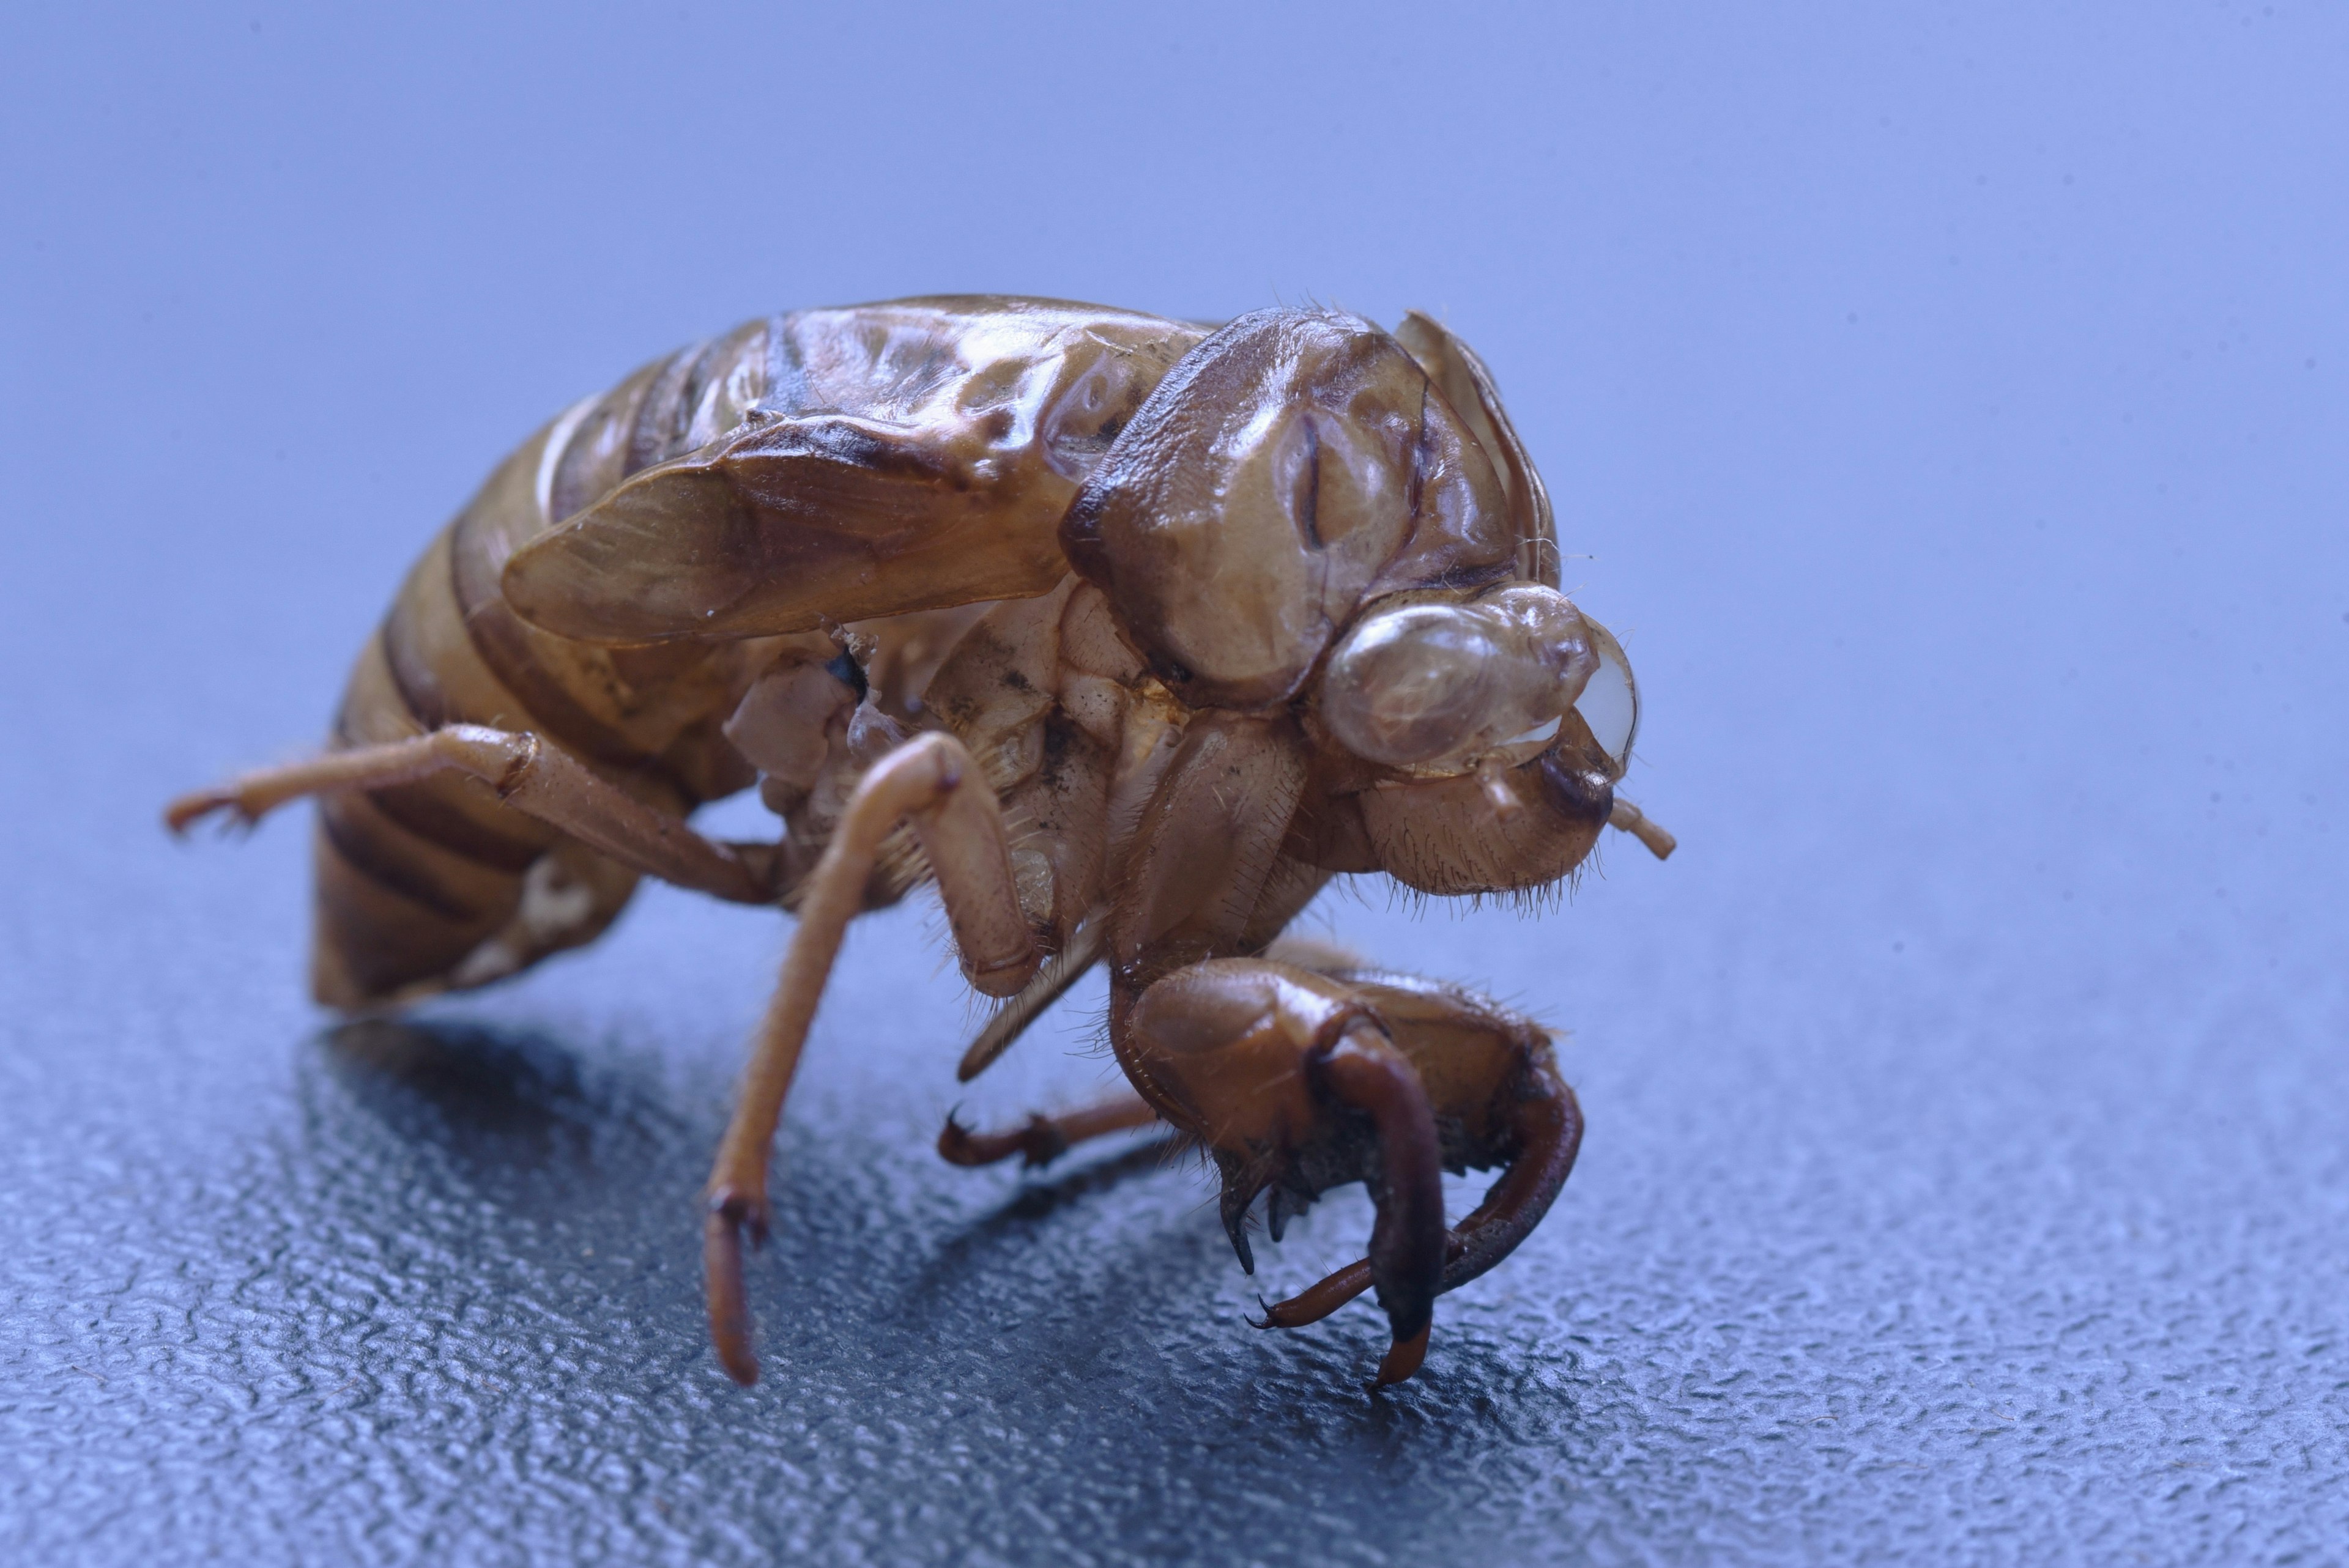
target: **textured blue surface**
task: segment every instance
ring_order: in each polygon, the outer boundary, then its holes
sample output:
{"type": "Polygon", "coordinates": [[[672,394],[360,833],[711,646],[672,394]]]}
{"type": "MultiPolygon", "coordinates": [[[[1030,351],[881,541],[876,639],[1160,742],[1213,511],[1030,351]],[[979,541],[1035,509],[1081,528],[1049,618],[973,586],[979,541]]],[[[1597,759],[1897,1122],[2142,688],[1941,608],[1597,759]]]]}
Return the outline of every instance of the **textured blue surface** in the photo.
{"type": "MultiPolygon", "coordinates": [[[[8,663],[0,799],[0,1553],[14,1561],[2349,1561],[2349,153],[2338,107],[2349,29],[2337,10],[2236,6],[1806,7],[1803,20],[1435,13],[1206,10],[1145,27],[1097,6],[1009,18],[793,19],[717,6],[579,22],[422,15],[371,33],[274,9],[12,13],[0,28],[7,225],[0,234],[1,655],[8,663]],[[336,1029],[300,1001],[305,833],[290,818],[241,845],[169,845],[152,818],[168,792],[309,743],[406,560],[500,452],[549,413],[664,347],[766,310],[938,288],[1017,288],[1215,317],[1287,297],[1438,310],[1491,360],[1556,494],[1583,603],[1627,635],[1651,704],[1633,791],[1686,846],[1666,867],[1616,847],[1562,913],[1396,911],[1374,886],[1320,917],[1380,959],[1488,985],[1562,1026],[1592,1130],[1567,1196],[1518,1260],[1442,1305],[1428,1372],[1373,1399],[1374,1314],[1263,1336],[1196,1172],[1117,1149],[1041,1182],[947,1170],[928,1153],[968,1015],[918,908],[855,934],[782,1135],[780,1235],[751,1273],[773,1375],[748,1394],[717,1374],[701,1338],[693,1200],[783,926],[654,891],[602,946],[407,1025],[336,1029]]],[[[1072,1006],[969,1097],[986,1113],[1078,1098],[1108,1071],[1072,1006]]],[[[1369,1211],[1344,1197],[1258,1254],[1272,1290],[1358,1251],[1369,1211]]]]}

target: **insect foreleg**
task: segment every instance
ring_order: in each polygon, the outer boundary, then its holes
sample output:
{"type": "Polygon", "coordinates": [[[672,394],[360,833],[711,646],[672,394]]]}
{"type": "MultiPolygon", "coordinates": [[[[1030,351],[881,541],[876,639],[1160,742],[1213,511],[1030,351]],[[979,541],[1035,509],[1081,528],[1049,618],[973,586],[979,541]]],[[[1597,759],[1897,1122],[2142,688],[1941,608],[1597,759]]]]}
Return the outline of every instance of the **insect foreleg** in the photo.
{"type": "Polygon", "coordinates": [[[468,774],[492,787],[505,804],[560,830],[638,872],[735,902],[764,903],[773,901],[772,854],[764,846],[733,845],[705,838],[676,816],[655,810],[595,775],[562,748],[530,734],[459,724],[400,741],[357,748],[246,775],[227,785],[181,797],[166,807],[165,822],[176,833],[212,813],[225,810],[248,824],[292,799],[313,794],[385,789],[449,770],[468,774]]]}
{"type": "Polygon", "coordinates": [[[976,988],[997,996],[1014,995],[1032,977],[1043,958],[1019,900],[999,807],[967,749],[948,736],[931,732],[884,756],[860,780],[804,890],[780,982],[756,1034],[736,1108],[720,1147],[707,1191],[705,1263],[709,1323],[719,1361],[736,1380],[749,1385],[758,1375],[742,1276],[742,1235],[762,1242],[768,1228],[767,1169],[773,1138],[812,1016],[850,919],[862,909],[864,890],[882,841],[901,820],[910,820],[937,882],[967,976],[976,988]]]}
{"type": "Polygon", "coordinates": [[[1307,1059],[1308,1078],[1324,1094],[1367,1115],[1377,1130],[1384,1166],[1373,1189],[1376,1214],[1365,1271],[1390,1318],[1393,1338],[1375,1379],[1381,1387],[1406,1380],[1418,1369],[1425,1354],[1445,1251],[1439,1145],[1431,1109],[1416,1071],[1374,1026],[1355,1025],[1330,1049],[1307,1059]]]}

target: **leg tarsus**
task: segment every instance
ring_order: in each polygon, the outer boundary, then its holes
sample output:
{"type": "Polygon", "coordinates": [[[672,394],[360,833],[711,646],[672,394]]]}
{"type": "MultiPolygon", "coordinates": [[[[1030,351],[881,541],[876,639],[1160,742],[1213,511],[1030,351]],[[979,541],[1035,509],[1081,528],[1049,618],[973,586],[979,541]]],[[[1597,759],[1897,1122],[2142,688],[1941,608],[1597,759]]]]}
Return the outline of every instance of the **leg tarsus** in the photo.
{"type": "MultiPolygon", "coordinates": [[[[1258,1328],[1295,1328],[1316,1322],[1372,1289],[1373,1276],[1370,1260],[1364,1259],[1333,1273],[1301,1294],[1278,1304],[1263,1304],[1264,1317],[1254,1324],[1258,1328]]],[[[1410,1379],[1423,1365],[1432,1332],[1432,1318],[1422,1322],[1414,1334],[1392,1337],[1372,1387],[1382,1387],[1410,1379]]]]}
{"type": "Polygon", "coordinates": [[[244,774],[226,784],[181,796],[168,804],[163,817],[168,830],[178,835],[206,816],[223,811],[248,828],[279,806],[306,795],[357,789],[378,789],[415,780],[450,768],[481,762],[482,741],[489,741],[491,782],[499,782],[516,762],[527,762],[526,753],[513,748],[536,746],[531,737],[460,725],[399,741],[348,749],[244,774]]]}
{"type": "Polygon", "coordinates": [[[973,1131],[950,1114],[938,1140],[938,1151],[948,1162],[968,1167],[985,1166],[1019,1154],[1027,1170],[1044,1166],[1075,1145],[1112,1133],[1148,1126],[1158,1119],[1156,1112],[1137,1096],[1128,1094],[1057,1116],[1032,1113],[1024,1126],[1010,1131],[988,1134],[973,1131]]]}
{"type": "Polygon", "coordinates": [[[759,1366],[752,1341],[744,1276],[744,1238],[746,1231],[753,1249],[762,1245],[768,1233],[767,1206],[762,1196],[725,1192],[711,1194],[705,1220],[705,1265],[708,1313],[712,1341],[723,1369],[738,1383],[747,1387],[758,1382],[759,1366]]]}
{"type": "MultiPolygon", "coordinates": [[[[1254,1325],[1260,1328],[1295,1328],[1320,1321],[1371,1289],[1373,1282],[1371,1263],[1367,1256],[1332,1273],[1298,1295],[1278,1303],[1265,1305],[1265,1317],[1254,1325]]],[[[1460,1232],[1447,1233],[1445,1290],[1452,1288],[1451,1273],[1465,1249],[1460,1232]]]]}
{"type": "Polygon", "coordinates": [[[948,1162],[971,1169],[990,1165],[1017,1155],[1022,1157],[1023,1170],[1043,1167],[1067,1150],[1070,1141],[1061,1134],[1051,1119],[1036,1112],[1018,1130],[988,1134],[978,1133],[965,1127],[950,1113],[937,1140],[938,1154],[948,1162]]]}
{"type": "Polygon", "coordinates": [[[1335,1272],[1297,1295],[1278,1303],[1264,1305],[1265,1317],[1254,1325],[1260,1328],[1297,1328],[1319,1322],[1371,1288],[1372,1279],[1370,1262],[1366,1257],[1335,1272]]]}

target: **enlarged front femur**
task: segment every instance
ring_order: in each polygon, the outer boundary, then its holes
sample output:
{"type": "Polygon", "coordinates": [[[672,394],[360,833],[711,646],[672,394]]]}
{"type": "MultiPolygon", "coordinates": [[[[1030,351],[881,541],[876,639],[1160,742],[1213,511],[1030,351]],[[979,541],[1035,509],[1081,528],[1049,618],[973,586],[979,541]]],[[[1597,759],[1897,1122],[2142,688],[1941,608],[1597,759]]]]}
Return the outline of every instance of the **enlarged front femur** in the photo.
{"type": "Polygon", "coordinates": [[[1334,648],[1321,682],[1316,709],[1323,726],[1349,752],[1366,760],[1402,769],[1459,772],[1495,751],[1521,747],[1539,750],[1556,737],[1560,718],[1579,699],[1599,663],[1591,628],[1569,600],[1545,586],[1513,584],[1473,597],[1444,593],[1398,595],[1365,614],[1334,648]]]}

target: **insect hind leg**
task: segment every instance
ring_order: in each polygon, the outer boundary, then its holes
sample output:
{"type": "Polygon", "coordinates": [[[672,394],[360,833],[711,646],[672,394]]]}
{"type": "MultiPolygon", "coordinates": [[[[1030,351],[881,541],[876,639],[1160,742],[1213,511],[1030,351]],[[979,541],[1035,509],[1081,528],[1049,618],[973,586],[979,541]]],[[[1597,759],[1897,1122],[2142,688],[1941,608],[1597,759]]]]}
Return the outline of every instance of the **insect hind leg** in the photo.
{"type": "Polygon", "coordinates": [[[775,897],[776,858],[771,846],[729,844],[705,838],[674,815],[657,810],[596,775],[563,748],[533,734],[459,724],[405,739],[351,748],[245,775],[226,785],[181,796],[166,807],[165,824],[179,834],[201,820],[222,813],[249,825],[280,806],[305,796],[383,789],[450,772],[471,776],[493,788],[504,803],[587,844],[632,870],[735,902],[769,903],[775,897]]]}

